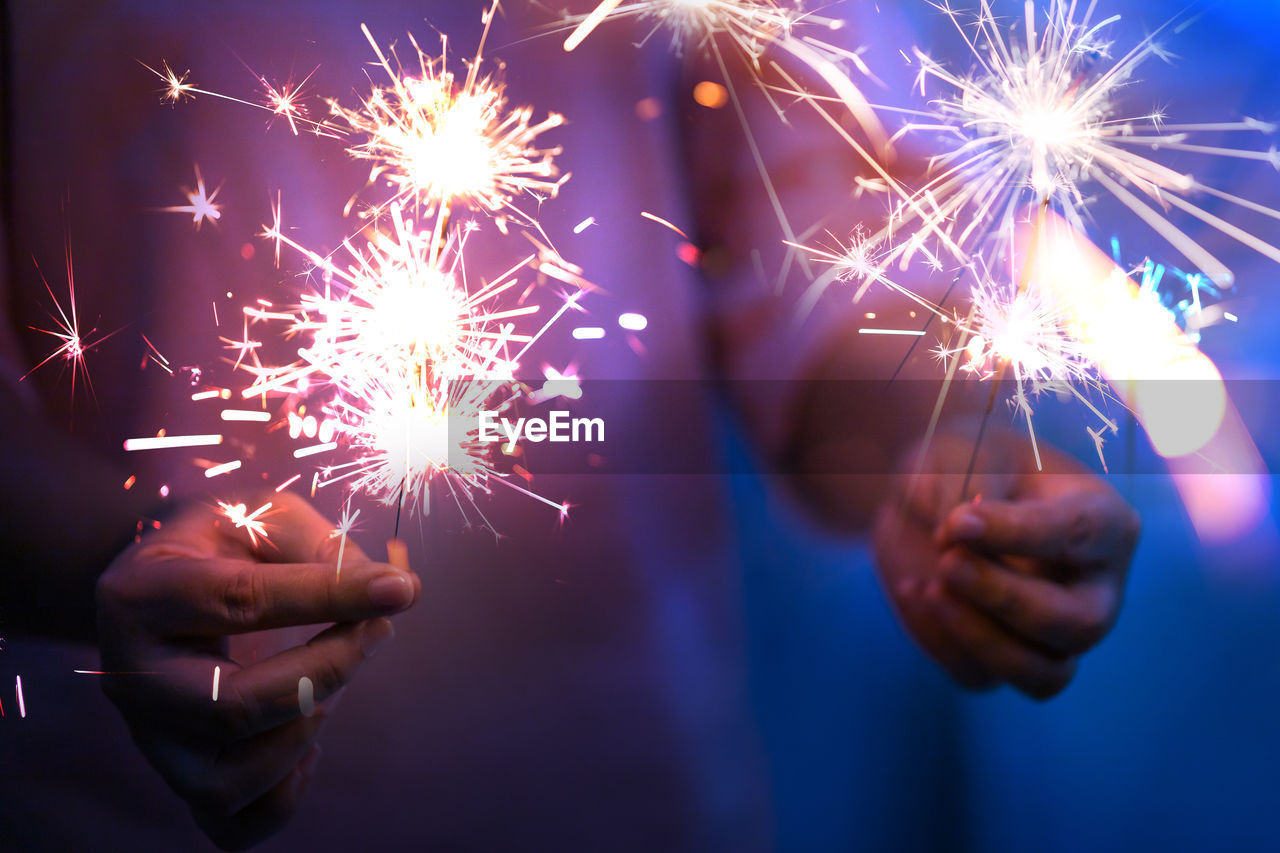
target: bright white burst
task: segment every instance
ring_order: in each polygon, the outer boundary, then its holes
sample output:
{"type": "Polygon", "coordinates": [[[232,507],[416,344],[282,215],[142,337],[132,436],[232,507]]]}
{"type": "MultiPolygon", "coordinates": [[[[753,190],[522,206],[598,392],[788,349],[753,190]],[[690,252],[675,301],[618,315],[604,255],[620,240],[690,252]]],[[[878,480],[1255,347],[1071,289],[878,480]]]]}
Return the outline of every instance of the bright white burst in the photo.
{"type": "MultiPolygon", "coordinates": [[[[1167,58],[1153,35],[1145,38],[1123,53],[1116,52],[1105,34],[1120,16],[1094,21],[1095,3],[1053,0],[1043,15],[1027,0],[1021,24],[1002,30],[990,0],[984,0],[970,25],[950,6],[939,6],[953,22],[973,55],[974,67],[969,73],[954,71],[917,48],[921,91],[931,79],[944,87],[929,111],[903,131],[937,131],[959,143],[935,158],[935,175],[901,211],[899,226],[936,236],[961,260],[967,260],[969,248],[1016,218],[1023,207],[1046,201],[1077,228],[1084,228],[1081,210],[1093,185],[1108,193],[1220,285],[1232,282],[1230,269],[1167,217],[1170,208],[1189,215],[1280,263],[1280,250],[1196,205],[1188,199],[1200,193],[1257,211],[1260,206],[1220,191],[1160,162],[1152,152],[1171,151],[1258,160],[1280,167],[1277,152],[1195,144],[1196,132],[1272,133],[1276,127],[1249,118],[1215,124],[1173,125],[1159,111],[1135,116],[1123,112],[1119,96],[1136,81],[1136,73],[1146,60],[1167,58]]],[[[1262,210],[1278,218],[1280,211],[1262,210]]]]}
{"type": "Polygon", "coordinates": [[[656,21],[654,29],[645,40],[662,25],[671,29],[673,46],[678,52],[687,44],[704,45],[717,34],[727,34],[748,56],[758,59],[768,45],[790,34],[792,28],[805,14],[798,3],[781,3],[776,0],[640,0],[633,2],[618,0],[605,0],[580,21],[565,43],[565,50],[572,51],[598,26],[607,19],[630,17],[656,21]]]}
{"type": "Polygon", "coordinates": [[[574,276],[558,257],[544,249],[532,253],[501,274],[481,284],[469,283],[462,258],[468,234],[480,226],[470,224],[450,230],[442,241],[433,229],[419,230],[393,202],[389,211],[390,228],[368,227],[365,243],[344,242],[345,263],[317,254],[283,233],[278,218],[264,234],[304,255],[324,282],[322,290],[304,295],[295,309],[284,311],[245,307],[250,320],[287,323],[287,334],[304,338],[295,363],[281,366],[242,365],[255,379],[242,393],[247,399],[264,393],[312,395],[328,389],[324,410],[336,425],[336,436],[354,455],[351,461],[326,467],[321,485],[343,482],[390,505],[402,501],[427,510],[431,483],[440,479],[463,511],[476,510],[475,494],[489,492],[491,479],[506,482],[493,464],[494,445],[479,442],[475,434],[481,411],[504,411],[524,393],[514,377],[524,353],[579,297],[571,295],[540,327],[530,330],[520,326],[546,308],[524,302],[521,274],[531,270],[564,280],[574,276]]]}
{"type": "MultiPolygon", "coordinates": [[[[390,83],[374,87],[358,108],[346,108],[334,99],[329,101],[334,118],[353,136],[363,140],[347,149],[354,158],[372,162],[370,181],[386,181],[395,191],[395,201],[420,206],[426,214],[458,204],[477,206],[502,219],[510,213],[526,223],[532,220],[516,203],[523,196],[554,197],[568,176],[561,176],[553,160],[561,149],[540,147],[539,135],[564,123],[561,115],[552,114],[534,123],[532,107],[510,107],[499,72],[481,73],[483,44],[462,76],[448,67],[447,40],[442,37],[441,55],[432,58],[410,37],[417,65],[406,70],[392,48],[389,60],[366,27],[362,27],[390,83]]],[[[486,30],[493,11],[486,15],[486,30]]]]}

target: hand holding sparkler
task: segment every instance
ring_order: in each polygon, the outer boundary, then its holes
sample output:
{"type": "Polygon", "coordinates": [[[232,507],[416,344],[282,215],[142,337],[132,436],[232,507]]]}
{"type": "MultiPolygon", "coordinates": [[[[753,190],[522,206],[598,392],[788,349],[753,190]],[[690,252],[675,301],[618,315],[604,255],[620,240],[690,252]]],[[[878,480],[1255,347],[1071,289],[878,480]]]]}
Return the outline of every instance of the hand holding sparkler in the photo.
{"type": "Polygon", "coordinates": [[[205,506],[191,506],[124,551],[100,578],[97,595],[105,690],[127,719],[135,741],[170,786],[188,801],[201,827],[220,847],[243,848],[276,832],[292,814],[318,760],[317,737],[337,699],[361,664],[394,635],[387,616],[412,606],[421,588],[416,575],[386,564],[371,562],[352,541],[346,541],[342,575],[333,570],[339,544],[329,523],[300,498],[273,494],[270,540],[251,547],[248,535],[205,506]],[[338,622],[304,644],[243,667],[228,655],[228,636],[326,622],[338,622]]]}
{"type": "MultiPolygon", "coordinates": [[[[1079,656],[1097,644],[1115,623],[1139,530],[1138,517],[1109,485],[1073,461],[1053,451],[1044,453],[1045,471],[1010,466],[1010,474],[974,478],[983,499],[955,506],[959,474],[972,449],[968,439],[949,438],[936,441],[922,473],[914,478],[901,498],[888,501],[877,516],[875,543],[877,565],[887,593],[914,639],[963,686],[982,690],[1006,682],[1037,700],[1053,697],[1074,678],[1079,656]]],[[[1020,443],[1012,435],[999,442],[1003,448],[1020,443]]]]}

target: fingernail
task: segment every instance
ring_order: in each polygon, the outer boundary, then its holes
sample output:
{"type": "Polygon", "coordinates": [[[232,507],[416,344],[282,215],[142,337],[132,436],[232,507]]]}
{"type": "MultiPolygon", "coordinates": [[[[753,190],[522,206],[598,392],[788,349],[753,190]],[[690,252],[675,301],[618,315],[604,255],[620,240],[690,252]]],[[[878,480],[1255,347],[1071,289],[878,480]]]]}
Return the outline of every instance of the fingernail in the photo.
{"type": "Polygon", "coordinates": [[[972,511],[964,511],[954,518],[950,526],[951,533],[955,538],[974,539],[981,537],[986,531],[986,521],[972,511]]]}
{"type": "Polygon", "coordinates": [[[413,588],[408,576],[402,572],[384,573],[370,581],[368,588],[369,600],[375,607],[400,610],[409,606],[413,600],[413,588]]]}
{"type": "Polygon", "coordinates": [[[394,637],[395,632],[391,622],[385,618],[379,618],[366,624],[361,634],[361,647],[365,658],[372,658],[379,649],[394,637]]]}

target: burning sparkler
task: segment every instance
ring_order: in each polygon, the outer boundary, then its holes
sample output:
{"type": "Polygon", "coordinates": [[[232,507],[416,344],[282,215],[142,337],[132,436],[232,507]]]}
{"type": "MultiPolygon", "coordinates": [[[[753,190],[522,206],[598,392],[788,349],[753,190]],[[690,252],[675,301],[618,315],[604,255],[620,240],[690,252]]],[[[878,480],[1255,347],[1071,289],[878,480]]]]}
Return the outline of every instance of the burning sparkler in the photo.
{"type": "Polygon", "coordinates": [[[1094,21],[1095,2],[1082,6],[1073,0],[1051,0],[1041,28],[1035,2],[1025,1],[1021,35],[1000,29],[990,0],[982,0],[970,29],[957,11],[942,6],[974,56],[975,70],[967,74],[954,71],[916,48],[921,92],[932,79],[948,91],[932,101],[931,108],[901,132],[933,131],[958,140],[956,146],[934,158],[935,174],[915,195],[916,205],[903,208],[897,226],[946,235],[945,246],[966,261],[966,250],[992,234],[992,225],[1012,222],[1029,203],[1046,202],[1076,228],[1084,228],[1080,210],[1092,184],[1109,194],[1218,285],[1231,285],[1231,270],[1163,213],[1173,207],[1279,263],[1280,249],[1188,200],[1199,193],[1278,219],[1280,212],[1206,185],[1193,176],[1166,165],[1144,150],[1180,152],[1263,161],[1280,168],[1278,152],[1197,144],[1196,134],[1204,132],[1271,134],[1277,127],[1250,118],[1210,124],[1170,124],[1159,111],[1133,117],[1122,112],[1120,97],[1145,61],[1166,56],[1153,34],[1114,59],[1106,33],[1119,16],[1094,21]]]}
{"type": "MultiPolygon", "coordinates": [[[[348,155],[371,163],[370,186],[387,187],[392,195],[370,205],[362,230],[343,241],[341,260],[311,250],[287,234],[278,197],[262,236],[274,242],[277,265],[284,246],[305,258],[320,286],[282,308],[260,300],[246,306],[241,339],[219,338],[235,356],[232,369],[252,377],[240,396],[263,400],[262,421],[275,420],[266,410],[269,397],[308,402],[315,414],[288,413],[289,435],[314,441],[293,451],[296,458],[318,457],[344,448],[352,457],[323,466],[311,488],[337,484],[399,507],[428,510],[433,483],[448,491],[466,517],[479,512],[475,497],[501,482],[564,513],[566,508],[507,481],[493,456],[497,449],[475,437],[479,411],[503,411],[522,398],[525,390],[514,378],[523,355],[591,286],[551,248],[522,199],[553,197],[566,179],[553,162],[561,149],[542,147],[538,137],[564,122],[556,113],[536,123],[533,108],[509,106],[499,67],[485,70],[484,45],[497,6],[495,1],[483,15],[484,35],[464,74],[448,66],[448,41],[442,34],[440,55],[429,55],[410,37],[415,60],[403,64],[393,48],[385,52],[363,26],[386,80],[352,108],[326,98],[333,120],[320,124],[304,117],[300,84],[274,88],[257,74],[268,100],[260,105],[199,89],[164,64],[165,100],[174,103],[202,93],[266,109],[291,124],[308,123],[321,134],[346,138],[348,155]],[[457,224],[453,218],[462,209],[486,213],[505,236],[509,220],[521,223],[532,250],[505,272],[472,284],[463,257],[468,236],[483,226],[473,221],[457,224]],[[528,272],[572,287],[555,312],[531,301],[535,286],[516,288],[528,272]],[[280,365],[267,356],[258,324],[274,325],[286,339],[301,338],[296,361],[280,365]],[[522,327],[539,313],[552,315],[533,330],[522,327]]],[[[265,534],[258,516],[239,504],[221,504],[225,516],[254,539],[265,534]]],[[[349,500],[337,533],[345,539],[355,519],[349,500]]],[[[197,195],[207,218],[213,201],[197,174],[197,195]]],[[[136,439],[136,448],[166,445],[136,439]]],[[[234,471],[232,461],[208,470],[234,471]]],[[[195,197],[187,211],[200,218],[195,197]]]]}
{"type": "MultiPolygon", "coordinates": [[[[440,57],[431,57],[410,37],[418,68],[406,71],[393,49],[389,60],[366,26],[361,27],[390,83],[373,89],[356,110],[344,107],[334,99],[329,102],[333,114],[351,134],[364,140],[347,149],[354,158],[371,161],[370,183],[383,179],[396,190],[394,201],[421,206],[427,214],[458,203],[475,205],[501,218],[513,212],[524,223],[533,220],[515,204],[519,196],[554,197],[569,175],[561,176],[553,161],[560,148],[539,148],[538,136],[562,124],[563,117],[554,113],[534,124],[532,107],[509,108],[500,72],[482,74],[484,38],[461,80],[448,66],[447,39],[442,36],[440,57]]],[[[484,16],[486,37],[497,3],[484,16]]]]}

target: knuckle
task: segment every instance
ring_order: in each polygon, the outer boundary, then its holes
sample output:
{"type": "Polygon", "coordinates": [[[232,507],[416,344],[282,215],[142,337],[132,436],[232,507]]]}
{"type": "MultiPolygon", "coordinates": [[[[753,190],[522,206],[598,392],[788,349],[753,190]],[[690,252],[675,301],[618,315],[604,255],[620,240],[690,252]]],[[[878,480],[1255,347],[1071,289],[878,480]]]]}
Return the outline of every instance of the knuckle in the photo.
{"type": "Polygon", "coordinates": [[[349,669],[332,655],[320,655],[317,660],[312,676],[319,693],[318,699],[326,698],[339,690],[346,682],[350,674],[349,669]]]}
{"type": "Polygon", "coordinates": [[[256,722],[261,716],[258,704],[252,697],[230,685],[216,704],[215,726],[227,741],[237,741],[249,737],[257,729],[256,722]]]}
{"type": "Polygon", "coordinates": [[[241,627],[249,627],[253,624],[257,615],[268,607],[266,586],[263,581],[261,574],[253,564],[247,564],[233,571],[224,588],[222,604],[223,612],[230,624],[241,627]]]}
{"type": "Polygon", "coordinates": [[[1064,551],[1070,555],[1091,555],[1095,549],[1099,526],[1095,508],[1088,504],[1078,504],[1068,511],[1063,533],[1064,551]]]}

